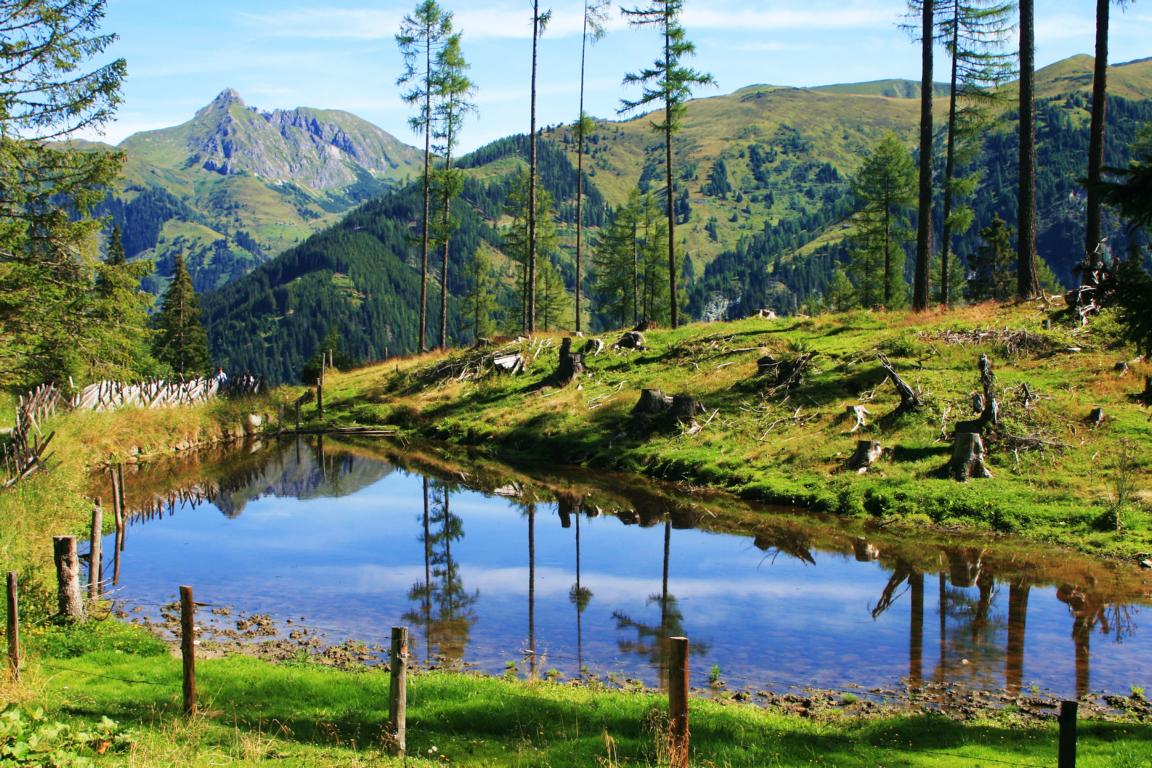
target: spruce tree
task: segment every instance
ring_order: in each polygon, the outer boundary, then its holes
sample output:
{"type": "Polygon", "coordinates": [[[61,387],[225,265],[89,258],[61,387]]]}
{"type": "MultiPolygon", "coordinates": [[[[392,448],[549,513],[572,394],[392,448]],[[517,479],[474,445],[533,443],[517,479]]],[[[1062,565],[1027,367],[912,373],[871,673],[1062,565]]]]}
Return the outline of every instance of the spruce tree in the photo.
{"type": "Polygon", "coordinates": [[[977,252],[970,261],[972,276],[968,284],[968,296],[972,301],[995,300],[1005,300],[1011,297],[1013,290],[1013,279],[1012,266],[1015,255],[1012,248],[1012,230],[997,214],[990,225],[981,229],[979,233],[982,243],[977,252]]]}
{"type": "Polygon", "coordinates": [[[551,258],[557,247],[554,209],[550,193],[544,188],[535,189],[534,206],[529,172],[520,170],[512,178],[504,212],[512,218],[511,223],[503,232],[504,249],[519,266],[518,291],[521,299],[520,316],[523,321],[535,310],[536,294],[540,287],[540,270],[532,268],[533,250],[537,259],[551,258]],[[533,222],[535,226],[534,238],[531,228],[533,222]]]}
{"type": "Polygon", "coordinates": [[[173,278],[163,296],[160,310],[153,319],[157,333],[155,341],[154,354],[161,361],[168,364],[177,375],[193,377],[209,373],[211,361],[208,349],[207,335],[200,319],[201,312],[198,298],[182,255],[178,253],[175,258],[173,278]]]}
{"type": "Polygon", "coordinates": [[[459,195],[463,187],[463,179],[459,170],[453,167],[454,154],[465,115],[476,109],[469,99],[475,88],[473,83],[466,75],[469,66],[463,57],[460,45],[460,33],[450,36],[437,55],[433,82],[435,135],[439,142],[436,149],[443,158],[443,166],[437,171],[436,186],[441,216],[436,238],[442,245],[440,349],[447,350],[448,280],[449,257],[451,236],[455,229],[451,214],[452,200],[459,195]]]}
{"type": "Polygon", "coordinates": [[[905,245],[909,240],[908,213],[916,201],[916,170],[909,153],[894,133],[888,133],[880,141],[851,181],[851,188],[861,207],[855,219],[856,226],[851,267],[860,303],[867,308],[881,302],[888,308],[903,306],[906,300],[906,285],[904,277],[905,245]]]}
{"type": "Polygon", "coordinates": [[[677,276],[680,267],[675,250],[675,192],[672,139],[681,126],[686,103],[694,86],[715,85],[712,76],[684,66],[681,60],[695,53],[695,46],[687,40],[686,33],[679,20],[684,0],[651,0],[647,6],[622,10],[629,23],[636,27],[655,27],[663,39],[661,54],[650,67],[625,75],[624,85],[641,85],[643,91],[638,99],[622,101],[621,113],[627,113],[650,104],[659,103],[663,105],[664,118],[652,127],[663,135],[665,154],[665,200],[668,232],[667,251],[669,314],[671,327],[677,327],[679,298],[677,276]]]}
{"type": "Polygon", "coordinates": [[[94,236],[103,225],[88,215],[92,207],[102,201],[122,162],[121,154],[81,150],[64,140],[80,130],[98,127],[110,120],[120,100],[119,90],[127,68],[122,58],[88,69],[92,59],[99,59],[117,37],[100,31],[105,9],[105,0],[0,0],[0,205],[0,385],[27,387],[44,381],[87,378],[85,349],[91,347],[98,332],[90,310],[95,260],[94,236]]]}
{"type": "Polygon", "coordinates": [[[466,263],[465,278],[468,286],[464,301],[463,311],[474,342],[487,337],[492,333],[493,321],[496,305],[494,294],[497,283],[491,273],[491,262],[484,247],[476,249],[466,263]]]}
{"type": "Polygon", "coordinates": [[[105,260],[96,268],[96,277],[89,312],[93,332],[91,344],[83,345],[91,378],[120,381],[130,381],[162,374],[164,368],[152,354],[154,332],[150,324],[149,312],[153,304],[153,296],[140,288],[141,280],[153,272],[151,261],[127,262],[119,228],[115,226],[108,239],[105,260]]]}
{"type": "Polygon", "coordinates": [[[403,18],[400,31],[395,38],[403,58],[405,68],[396,85],[409,87],[401,94],[404,101],[417,107],[417,114],[408,121],[415,132],[422,133],[424,138],[422,227],[421,232],[421,285],[418,351],[426,351],[427,303],[427,289],[429,265],[431,187],[432,162],[431,149],[433,126],[433,79],[435,75],[435,59],[440,49],[452,32],[452,14],[441,9],[436,0],[425,0],[416,7],[414,14],[403,18]]]}

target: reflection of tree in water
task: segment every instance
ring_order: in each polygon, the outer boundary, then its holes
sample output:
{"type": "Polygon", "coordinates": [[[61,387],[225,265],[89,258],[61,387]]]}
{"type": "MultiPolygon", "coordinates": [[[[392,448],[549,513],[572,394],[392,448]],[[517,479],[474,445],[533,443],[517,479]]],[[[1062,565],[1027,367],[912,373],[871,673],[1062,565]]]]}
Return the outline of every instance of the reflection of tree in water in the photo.
{"type": "Polygon", "coordinates": [[[417,605],[403,615],[404,620],[424,627],[427,663],[435,658],[458,663],[463,657],[470,638],[471,629],[478,619],[474,607],[479,597],[479,591],[465,591],[458,563],[453,559],[452,544],[464,539],[463,521],[450,511],[450,489],[446,483],[431,482],[424,478],[424,512],[422,516],[423,530],[420,539],[424,546],[425,566],[425,579],[413,585],[409,592],[409,599],[417,605]]]}
{"type": "Polygon", "coordinates": [[[559,496],[558,501],[558,513],[561,519],[563,527],[568,527],[568,521],[571,517],[575,517],[575,581],[569,592],[569,599],[576,609],[577,643],[577,659],[578,671],[582,676],[584,668],[582,650],[582,615],[593,597],[593,592],[582,584],[581,575],[581,555],[580,504],[579,500],[568,496],[559,496]]]}
{"type": "Polygon", "coordinates": [[[940,637],[940,655],[935,678],[943,683],[965,681],[968,686],[991,690],[997,687],[997,679],[1005,658],[1005,649],[1001,641],[1009,625],[1005,617],[994,615],[992,611],[999,593],[990,574],[984,573],[977,581],[975,591],[970,587],[945,586],[945,574],[940,574],[939,612],[941,628],[940,637]]]}
{"type": "Polygon", "coordinates": [[[1135,606],[1106,603],[1093,589],[1083,589],[1066,584],[1057,589],[1057,598],[1067,605],[1073,619],[1072,638],[1074,646],[1076,677],[1076,694],[1078,698],[1088,695],[1091,687],[1091,637],[1093,630],[1098,626],[1102,635],[1113,635],[1115,642],[1120,643],[1136,631],[1135,616],[1138,610],[1135,606]]]}
{"type": "MultiPolygon", "coordinates": [[[[671,542],[671,520],[665,520],[661,593],[650,595],[646,603],[647,607],[656,604],[660,606],[660,621],[655,624],[646,624],[619,610],[612,612],[618,630],[633,630],[636,635],[635,639],[622,639],[617,642],[621,653],[635,654],[646,658],[651,666],[660,669],[660,687],[665,686],[669,647],[666,641],[668,637],[687,636],[683,624],[683,613],[679,608],[677,599],[669,590],[669,573],[671,542]]],[[[690,646],[690,654],[700,656],[707,655],[711,645],[694,639],[690,646]]]]}

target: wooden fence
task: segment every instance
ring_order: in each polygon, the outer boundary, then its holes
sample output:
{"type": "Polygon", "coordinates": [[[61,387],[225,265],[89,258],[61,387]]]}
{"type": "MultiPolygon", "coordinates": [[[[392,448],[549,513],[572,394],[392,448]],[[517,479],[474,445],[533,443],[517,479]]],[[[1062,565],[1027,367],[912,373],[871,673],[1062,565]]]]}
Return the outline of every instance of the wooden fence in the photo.
{"type": "Polygon", "coordinates": [[[238,397],[255,395],[263,390],[263,382],[249,373],[228,379],[224,377],[205,377],[189,379],[155,379],[138,383],[103,381],[88,385],[68,399],[57,385],[44,384],[18,399],[15,426],[6,436],[0,434],[0,489],[13,485],[42,467],[47,457],[45,453],[54,433],[44,436],[41,426],[61,408],[102,412],[126,407],[157,408],[194,405],[219,397],[238,397]]]}

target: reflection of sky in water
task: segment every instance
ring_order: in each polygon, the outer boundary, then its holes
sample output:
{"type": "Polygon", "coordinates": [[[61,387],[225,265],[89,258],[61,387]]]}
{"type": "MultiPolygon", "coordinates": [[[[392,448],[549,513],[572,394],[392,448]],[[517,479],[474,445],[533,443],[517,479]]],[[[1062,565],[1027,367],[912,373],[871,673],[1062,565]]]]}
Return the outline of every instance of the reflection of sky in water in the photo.
{"type": "MultiPolygon", "coordinates": [[[[121,594],[130,601],[158,603],[174,599],[179,584],[192,584],[198,600],[293,619],[326,629],[331,640],[350,636],[386,645],[390,626],[409,622],[417,655],[423,656],[423,629],[402,615],[418,608],[408,591],[424,577],[421,477],[394,471],[345,498],[262,498],[248,503],[240,517],[230,520],[209,504],[129,529],[121,574],[121,594]]],[[[781,690],[793,685],[891,687],[909,674],[911,595],[905,582],[891,608],[874,620],[870,615],[892,573],[877,563],[860,563],[840,553],[814,552],[815,566],[781,554],[774,558],[753,546],[751,538],[686,530],[672,530],[669,586],[683,615],[683,631],[707,653],[693,660],[695,683],[703,684],[713,663],[732,686],[781,690]]],[[[479,592],[465,659],[495,673],[520,656],[528,641],[528,541],[526,513],[502,499],[464,490],[451,496],[450,511],[462,519],[464,536],[450,545],[466,593],[479,592]]],[[[622,652],[618,643],[638,639],[634,629],[618,629],[614,611],[651,626],[660,624],[660,603],[648,599],[661,591],[664,526],[627,526],[608,516],[581,519],[581,582],[593,595],[582,617],[583,662],[595,673],[619,672],[654,683],[656,676],[645,656],[622,652]]],[[[535,628],[541,671],[554,668],[573,676],[577,671],[576,610],[568,595],[575,581],[575,527],[562,529],[554,504],[539,506],[535,518],[536,553],[535,628]]],[[[969,619],[979,590],[948,588],[952,612],[945,628],[949,678],[997,689],[1003,685],[1009,587],[997,583],[984,633],[974,633],[969,619]]],[[[1030,592],[1023,683],[1064,695],[1074,691],[1075,673],[1071,615],[1049,587],[1033,587],[1030,592]]],[[[1091,688],[1126,693],[1132,685],[1152,687],[1152,633],[1136,632],[1119,644],[1097,629],[1092,633],[1091,688]]],[[[941,655],[938,575],[924,575],[923,678],[935,679],[941,655]]]]}

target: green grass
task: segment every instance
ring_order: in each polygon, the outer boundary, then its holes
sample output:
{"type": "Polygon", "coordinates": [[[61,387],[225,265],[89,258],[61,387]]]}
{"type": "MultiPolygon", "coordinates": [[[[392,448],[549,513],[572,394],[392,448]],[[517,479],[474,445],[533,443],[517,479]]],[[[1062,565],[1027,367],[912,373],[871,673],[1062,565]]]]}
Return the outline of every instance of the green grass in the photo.
{"type": "Polygon", "coordinates": [[[335,424],[392,423],[418,435],[481,448],[501,456],[603,467],[725,489],[750,499],[807,505],[821,511],[871,515],[897,524],[946,526],[1024,535],[1099,553],[1128,556],[1152,551],[1152,424],[1136,396],[1150,367],[1141,362],[1125,377],[1112,372],[1114,363],[1135,353],[1115,344],[1115,325],[1107,316],[1087,330],[1065,324],[1038,308],[983,306],[920,316],[860,311],[808,319],[752,320],[650,332],[645,352],[611,351],[587,359],[588,372],[577,387],[558,389],[541,385],[553,369],[558,337],[521,344],[531,359],[526,376],[472,381],[439,380],[432,372],[443,356],[416,358],[330,377],[326,395],[329,420],[335,424]],[[976,362],[982,352],[992,359],[1001,399],[1001,438],[990,440],[991,479],[960,484],[944,476],[951,449],[946,436],[958,420],[970,418],[970,394],[980,388],[976,362]],[[697,433],[676,429],[638,430],[629,414],[643,387],[696,396],[708,408],[697,433]],[[802,349],[818,353],[806,382],[787,396],[771,396],[756,375],[756,360],[766,352],[785,359],[802,349]],[[899,398],[875,360],[883,351],[911,384],[921,390],[927,405],[921,412],[893,417],[899,398]],[[1130,480],[1134,488],[1119,534],[1102,522],[1115,501],[1121,445],[1131,445],[1130,480]],[[858,439],[876,439],[891,452],[865,476],[843,471],[858,439]],[[873,418],[862,434],[851,434],[841,417],[846,406],[863,402],[873,418]],[[1084,421],[1096,405],[1104,408],[1108,420],[1097,430],[1084,421]],[[1046,444],[1043,450],[1016,449],[1010,438],[1036,438],[1046,444]],[[1020,330],[1030,333],[1026,349],[1008,349],[1009,335],[1020,330]],[[1019,396],[1025,383],[1038,395],[1034,405],[1024,409],[1019,396]],[[955,343],[956,334],[989,333],[971,343],[955,343]]]}
{"type": "MultiPolygon", "coordinates": [[[[77,725],[96,723],[106,715],[132,731],[136,744],[132,751],[104,755],[98,765],[230,765],[341,766],[406,764],[384,752],[389,680],[386,670],[340,672],[305,662],[277,665],[238,656],[198,661],[199,714],[187,720],[180,715],[180,663],[162,643],[134,627],[108,624],[44,631],[30,641],[35,654],[22,687],[2,689],[23,708],[43,707],[51,718],[77,725]]],[[[409,677],[408,720],[409,765],[516,766],[655,766],[663,763],[666,708],[664,696],[564,683],[530,683],[456,673],[416,672],[409,677]]],[[[1051,765],[1056,757],[1055,722],[1026,720],[1009,711],[990,712],[966,722],[906,709],[861,716],[852,700],[803,718],[756,706],[691,699],[693,766],[963,766],[994,764],[1051,765]]],[[[1078,766],[1149,766],[1152,724],[1100,721],[1081,723],[1078,766]]]]}

